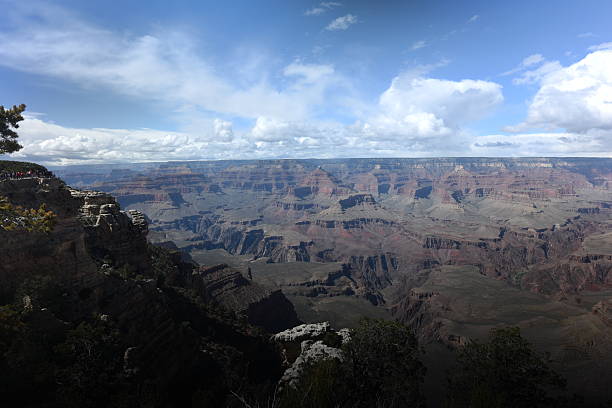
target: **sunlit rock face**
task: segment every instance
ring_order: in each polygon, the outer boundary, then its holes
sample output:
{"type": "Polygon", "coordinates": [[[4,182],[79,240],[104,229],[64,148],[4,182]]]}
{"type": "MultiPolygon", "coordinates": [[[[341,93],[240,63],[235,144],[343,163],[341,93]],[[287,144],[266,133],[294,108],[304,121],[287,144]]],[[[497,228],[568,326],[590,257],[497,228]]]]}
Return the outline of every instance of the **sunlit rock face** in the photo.
{"type": "MultiPolygon", "coordinates": [[[[382,305],[389,299],[381,291],[408,273],[413,275],[437,265],[477,265],[485,275],[502,278],[524,289],[546,294],[579,291],[586,287],[609,284],[609,267],[602,257],[594,268],[579,259],[597,254],[584,242],[607,231],[607,224],[602,223],[612,212],[610,189],[612,161],[607,159],[534,159],[442,158],[438,159],[375,159],[195,162],[148,167],[146,171],[119,171],[101,176],[95,188],[114,193],[128,210],[141,210],[151,222],[151,240],[172,240],[181,248],[194,252],[219,248],[233,254],[275,262],[334,262],[346,264],[353,282],[349,290],[382,305]],[[573,272],[554,274],[545,273],[550,267],[573,272]]],[[[69,180],[80,183],[90,180],[79,180],[78,174],[66,174],[69,180]]]]}
{"type": "Polygon", "coordinates": [[[276,334],[272,337],[277,341],[284,341],[288,342],[308,340],[322,336],[330,330],[330,326],[329,322],[321,322],[323,323],[303,324],[286,330],[276,334]]]}

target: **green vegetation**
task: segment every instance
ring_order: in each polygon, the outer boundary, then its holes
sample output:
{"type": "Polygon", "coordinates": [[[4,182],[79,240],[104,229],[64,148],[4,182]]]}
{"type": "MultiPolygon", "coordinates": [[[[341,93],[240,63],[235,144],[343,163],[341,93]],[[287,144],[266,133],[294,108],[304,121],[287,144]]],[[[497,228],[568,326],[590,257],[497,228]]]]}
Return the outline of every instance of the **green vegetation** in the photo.
{"type": "Polygon", "coordinates": [[[56,222],[56,215],[51,211],[47,210],[44,203],[37,209],[23,209],[22,207],[13,205],[5,198],[0,196],[0,228],[8,231],[19,230],[24,230],[30,232],[43,232],[47,233],[52,230],[56,222]]]}
{"type": "MultiPolygon", "coordinates": [[[[382,320],[363,319],[352,333],[350,341],[342,346],[345,360],[330,359],[322,360],[307,367],[295,389],[289,387],[282,393],[275,406],[312,408],[317,407],[424,407],[425,403],[421,388],[426,370],[419,358],[420,351],[416,339],[408,328],[399,323],[382,320]]],[[[446,404],[448,408],[498,408],[577,407],[582,405],[582,399],[576,396],[569,398],[565,390],[565,380],[549,367],[549,360],[535,352],[516,327],[491,330],[489,339],[484,343],[473,341],[458,350],[456,365],[447,377],[448,384],[446,404]]]]}
{"type": "Polygon", "coordinates": [[[40,401],[47,401],[46,406],[79,407],[123,406],[133,406],[134,402],[127,398],[135,392],[127,393],[129,386],[123,374],[122,365],[125,346],[120,343],[119,333],[113,325],[98,318],[82,322],[73,329],[66,330],[67,325],[45,311],[21,311],[10,305],[0,306],[0,394],[6,402],[14,402],[13,406],[41,406],[40,401]]]}
{"type": "Polygon", "coordinates": [[[425,368],[418,358],[419,350],[417,341],[412,332],[405,326],[397,322],[378,320],[364,319],[353,333],[350,342],[343,348],[347,358],[348,382],[352,398],[363,406],[400,407],[406,406],[417,407],[423,405],[423,397],[420,390],[425,374],[425,368]]]}
{"type": "Polygon", "coordinates": [[[126,379],[123,373],[123,350],[118,331],[111,322],[98,319],[93,322],[83,322],[67,333],[66,340],[54,348],[56,355],[57,366],[55,370],[55,379],[60,385],[57,391],[58,398],[64,407],[77,407],[120,406],[127,403],[127,395],[123,395],[128,386],[126,379]]]}
{"type": "Polygon", "coordinates": [[[328,359],[317,362],[306,369],[296,389],[289,389],[281,398],[281,407],[398,407],[423,407],[425,403],[421,389],[426,369],[419,359],[420,350],[416,339],[409,328],[397,322],[374,319],[362,319],[351,335],[351,340],[342,346],[344,357],[343,362],[328,359]]]}
{"type": "MultiPolygon", "coordinates": [[[[199,362],[177,377],[177,392],[168,398],[196,407],[218,406],[286,408],[345,407],[425,407],[425,401],[421,389],[425,374],[417,341],[410,329],[400,323],[381,320],[363,319],[352,332],[350,341],[342,345],[340,336],[331,332],[319,337],[328,346],[342,348],[344,360],[331,359],[321,360],[307,367],[295,389],[287,387],[279,392],[273,389],[278,374],[268,373],[268,385],[255,385],[259,369],[250,373],[251,368],[243,367],[244,351],[249,350],[256,355],[266,350],[259,364],[274,366],[262,338],[246,338],[227,330],[239,323],[235,318],[215,316],[179,293],[178,288],[165,287],[161,290],[174,313],[180,313],[182,331],[197,334],[194,338],[208,354],[198,355],[199,362]],[[222,338],[225,343],[211,341],[213,337],[222,338]]],[[[61,306],[54,304],[65,297],[57,295],[64,290],[50,276],[40,276],[25,280],[17,291],[14,304],[0,306],[0,393],[6,401],[17,401],[24,406],[101,407],[157,406],[164,399],[147,385],[147,379],[125,365],[126,350],[134,345],[112,319],[98,314],[68,322],[59,319],[61,306]]],[[[493,329],[487,343],[473,341],[458,351],[456,366],[448,378],[447,407],[570,407],[574,401],[564,398],[564,380],[549,367],[546,359],[536,353],[521,336],[518,328],[493,329]]],[[[172,266],[172,253],[161,250],[155,252],[157,272],[162,273],[163,265],[172,266]]],[[[178,356],[182,351],[172,350],[178,356]]]]}
{"type": "Polygon", "coordinates": [[[26,105],[22,104],[18,106],[14,106],[10,109],[5,109],[4,106],[0,106],[0,154],[11,153],[19,150],[23,147],[15,140],[18,138],[18,134],[13,129],[20,128],[18,123],[24,119],[21,114],[25,110],[26,105]]]}
{"type": "Polygon", "coordinates": [[[143,283],[144,276],[123,279],[117,276],[104,276],[104,284],[93,288],[80,286],[76,288],[62,277],[42,270],[20,276],[4,305],[0,304],[0,399],[5,406],[44,407],[225,407],[232,389],[259,401],[271,393],[281,373],[280,357],[274,344],[269,342],[269,335],[240,321],[235,315],[205,303],[186,288],[168,285],[181,266],[173,263],[174,254],[160,248],[151,251],[157,277],[167,277],[161,287],[156,288],[149,283],[143,283]],[[121,310],[127,305],[140,305],[144,303],[150,308],[133,312],[121,310]],[[158,341],[149,339],[151,333],[160,333],[158,341]],[[115,303],[109,304],[107,298],[112,298],[115,303]]]}
{"type": "Polygon", "coordinates": [[[485,343],[473,341],[458,351],[457,363],[448,379],[447,407],[452,408],[466,407],[475,408],[498,408],[523,407],[528,408],[569,406],[572,402],[563,396],[566,381],[548,366],[548,359],[536,353],[522,336],[518,327],[491,329],[489,340],[485,343]]]}
{"type": "Polygon", "coordinates": [[[45,173],[49,171],[43,166],[35,163],[5,160],[0,160],[0,173],[8,173],[21,172],[26,173],[29,171],[41,173],[45,173]]]}
{"type": "MultiPolygon", "coordinates": [[[[20,230],[44,232],[50,232],[55,223],[55,216],[53,212],[46,210],[44,203],[37,209],[24,209],[18,206],[14,206],[4,197],[0,197],[0,229],[9,230],[20,230]]],[[[0,106],[0,154],[11,153],[19,150],[23,147],[16,140],[18,136],[14,129],[20,128],[18,123],[24,119],[21,114],[25,109],[27,105],[22,104],[6,110],[4,106],[0,106]]],[[[0,163],[0,173],[25,172],[31,171],[38,172],[47,172],[44,167],[31,163],[4,161],[0,163]]]]}

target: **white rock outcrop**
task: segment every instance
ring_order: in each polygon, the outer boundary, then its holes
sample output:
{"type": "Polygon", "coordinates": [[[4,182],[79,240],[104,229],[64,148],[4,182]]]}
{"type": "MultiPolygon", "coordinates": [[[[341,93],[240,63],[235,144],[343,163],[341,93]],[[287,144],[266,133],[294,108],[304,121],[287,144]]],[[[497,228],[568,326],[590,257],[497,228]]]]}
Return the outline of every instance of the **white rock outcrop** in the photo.
{"type": "Polygon", "coordinates": [[[341,329],[336,332],[342,339],[342,344],[344,344],[348,343],[351,339],[351,334],[350,329],[346,328],[342,328],[344,329],[341,329]]]}
{"type": "Polygon", "coordinates": [[[323,360],[334,359],[343,360],[343,352],[339,349],[325,345],[321,340],[318,341],[306,340],[301,343],[301,353],[290,367],[286,369],[280,381],[281,386],[286,385],[295,388],[304,370],[308,364],[323,360]]]}
{"type": "Polygon", "coordinates": [[[314,338],[326,333],[326,332],[330,331],[330,326],[329,322],[320,322],[322,323],[303,324],[287,330],[283,331],[272,336],[273,340],[278,341],[282,341],[289,342],[301,340],[303,339],[314,338]]]}

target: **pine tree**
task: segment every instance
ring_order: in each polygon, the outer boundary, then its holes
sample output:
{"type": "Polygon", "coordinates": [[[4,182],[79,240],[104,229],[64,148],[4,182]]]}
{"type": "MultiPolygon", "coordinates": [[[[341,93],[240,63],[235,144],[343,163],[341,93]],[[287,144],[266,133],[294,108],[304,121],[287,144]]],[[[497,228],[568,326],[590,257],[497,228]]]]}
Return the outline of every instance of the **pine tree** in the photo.
{"type": "Polygon", "coordinates": [[[18,134],[13,129],[20,128],[18,123],[24,119],[21,113],[23,113],[26,108],[25,103],[18,106],[15,106],[11,109],[5,109],[4,106],[0,106],[0,154],[16,152],[23,147],[15,140],[18,138],[18,134]]]}

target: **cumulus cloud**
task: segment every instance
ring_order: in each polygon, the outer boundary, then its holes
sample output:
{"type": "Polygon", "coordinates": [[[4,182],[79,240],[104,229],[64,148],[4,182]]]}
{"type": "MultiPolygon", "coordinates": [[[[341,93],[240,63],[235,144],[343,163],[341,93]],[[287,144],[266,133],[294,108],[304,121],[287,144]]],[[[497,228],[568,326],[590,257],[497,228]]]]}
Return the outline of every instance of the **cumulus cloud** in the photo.
{"type": "MultiPolygon", "coordinates": [[[[179,32],[167,32],[137,36],[112,32],[84,22],[65,10],[40,4],[27,18],[16,12],[8,19],[13,26],[0,28],[0,65],[13,69],[71,82],[97,92],[101,89],[165,104],[183,120],[179,132],[168,132],[152,129],[89,129],[64,127],[30,115],[19,130],[25,148],[11,157],[53,164],[237,158],[396,156],[454,154],[466,149],[467,125],[488,112],[503,100],[500,86],[492,82],[471,80],[451,81],[427,77],[436,66],[423,67],[397,75],[373,105],[354,96],[353,85],[330,64],[311,64],[298,59],[275,70],[248,77],[218,69],[204,56],[197,52],[192,37],[179,32]],[[324,120],[335,115],[338,111],[346,118],[344,123],[324,120]],[[281,79],[275,87],[265,80],[272,74],[281,79]],[[237,131],[231,121],[242,123],[237,131]]],[[[358,19],[349,14],[333,21],[330,29],[346,29],[358,19]]],[[[330,2],[319,5],[327,8],[338,7],[337,3],[330,2]]]]}
{"type": "MultiPolygon", "coordinates": [[[[199,121],[198,126],[183,132],[165,132],[149,129],[85,129],[69,128],[47,122],[37,117],[28,117],[20,129],[24,149],[12,156],[19,159],[32,160],[49,164],[68,164],[106,162],[127,162],[173,160],[194,160],[240,158],[272,158],[420,156],[469,154],[468,131],[463,127],[489,112],[502,101],[501,86],[492,82],[472,80],[451,81],[427,77],[429,66],[399,74],[380,96],[377,104],[368,108],[362,119],[348,125],[331,121],[291,120],[262,115],[257,117],[251,127],[236,132],[231,122],[219,118],[199,121]]],[[[296,61],[284,68],[283,75],[296,79],[295,86],[308,86],[312,83],[323,83],[334,76],[334,67],[308,64],[296,61]]]]}
{"type": "Polygon", "coordinates": [[[67,128],[29,117],[23,122],[21,135],[24,149],[10,156],[16,159],[29,160],[49,165],[137,162],[177,160],[306,158],[361,157],[416,157],[451,156],[612,156],[612,139],[603,135],[583,134],[564,132],[507,134],[475,136],[461,129],[447,129],[447,134],[425,126],[418,130],[418,123],[432,123],[431,114],[420,113],[423,120],[408,121],[417,133],[408,133],[408,126],[385,128],[379,124],[358,122],[349,126],[336,123],[293,122],[263,117],[258,118],[252,128],[241,134],[228,137],[232,125],[223,121],[211,121],[209,128],[198,134],[192,134],[144,129],[89,129],[67,128]]]}
{"type": "Polygon", "coordinates": [[[528,128],[562,128],[572,133],[584,134],[589,132],[602,131],[612,131],[612,72],[609,68],[612,63],[612,50],[593,51],[581,60],[567,67],[559,67],[539,77],[540,87],[529,106],[526,120],[518,126],[511,130],[520,130],[528,128]]]}
{"type": "Polygon", "coordinates": [[[558,63],[549,70],[533,76],[534,80],[539,84],[539,88],[529,105],[526,120],[515,126],[508,126],[504,130],[519,134],[506,136],[491,136],[491,139],[513,141],[521,144],[520,152],[536,151],[543,155],[555,155],[612,156],[612,73],[609,68],[612,63],[612,50],[602,50],[589,53],[581,60],[564,68],[558,63]],[[551,130],[551,133],[523,133],[535,129],[551,130]]]}
{"type": "Polygon", "coordinates": [[[442,119],[448,126],[456,126],[468,121],[472,121],[480,118],[503,101],[501,85],[488,81],[466,79],[459,81],[455,81],[425,77],[421,75],[415,75],[414,71],[409,71],[394,78],[389,88],[380,96],[379,105],[386,116],[398,119],[405,117],[405,115],[425,112],[433,114],[437,118],[442,119]]]}
{"type": "MultiPolygon", "coordinates": [[[[40,7],[34,13],[37,23],[13,17],[13,27],[0,27],[0,66],[73,82],[89,89],[108,88],[114,92],[168,104],[175,112],[197,118],[178,132],[168,132],[152,129],[90,129],[65,127],[45,121],[43,116],[28,116],[20,128],[23,149],[11,157],[53,164],[254,158],[363,157],[406,156],[511,155],[611,155],[612,149],[612,47],[609,43],[593,46],[590,54],[575,64],[565,67],[557,61],[548,61],[540,54],[532,54],[504,75],[515,75],[514,83],[539,85],[524,122],[509,129],[516,134],[476,136],[469,127],[503,103],[502,86],[494,82],[470,79],[449,80],[432,77],[431,71],[444,63],[410,70],[397,75],[372,103],[353,96],[351,82],[331,64],[312,64],[299,59],[270,68],[249,68],[249,77],[225,71],[197,52],[193,38],[179,32],[161,32],[137,36],[111,32],[81,21],[69,13],[50,7],[40,7]],[[329,111],[349,107],[343,123],[323,119],[336,116],[329,111]],[[273,76],[280,80],[274,86],[265,79],[273,76]]],[[[337,30],[346,29],[358,19],[350,14],[335,20],[337,30]]],[[[417,49],[427,45],[424,40],[412,44],[417,49]]],[[[330,1],[318,7],[338,7],[330,1]]]]}
{"type": "MultiPolygon", "coordinates": [[[[226,72],[213,65],[211,61],[196,51],[197,45],[192,36],[176,31],[166,31],[137,36],[116,33],[102,29],[81,20],[63,9],[41,4],[26,12],[16,3],[15,10],[9,9],[7,19],[10,23],[0,30],[0,65],[13,69],[73,82],[87,88],[106,88],[118,93],[148,100],[154,100],[173,106],[196,106],[203,110],[227,115],[254,119],[262,115],[287,120],[302,120],[308,118],[318,103],[323,100],[328,89],[322,86],[305,87],[303,80],[298,87],[291,80],[275,86],[266,81],[271,72],[258,70],[258,76],[250,72],[250,77],[241,77],[239,72],[226,72]]],[[[302,81],[301,76],[294,76],[295,80],[302,81]]],[[[242,60],[240,66],[249,62],[242,60]]]]}
{"type": "Polygon", "coordinates": [[[166,132],[150,129],[138,129],[70,128],[47,122],[28,115],[20,127],[20,140],[25,148],[10,156],[14,158],[29,160],[51,164],[62,164],[158,161],[177,159],[188,160],[229,157],[245,147],[244,141],[234,138],[231,122],[218,119],[211,120],[196,133],[166,132]]]}
{"type": "Polygon", "coordinates": [[[469,135],[463,126],[479,119],[490,112],[503,101],[501,86],[493,82],[474,80],[453,81],[426,77],[423,70],[413,70],[401,74],[394,78],[389,88],[381,94],[378,105],[371,116],[351,129],[357,134],[376,145],[381,143],[396,151],[404,151],[408,149],[412,153],[459,153],[465,150],[465,138],[469,135]]]}
{"type": "Polygon", "coordinates": [[[352,25],[357,23],[358,21],[357,17],[351,14],[347,14],[347,15],[339,17],[330,22],[326,28],[326,30],[331,31],[346,30],[352,25]]]}

